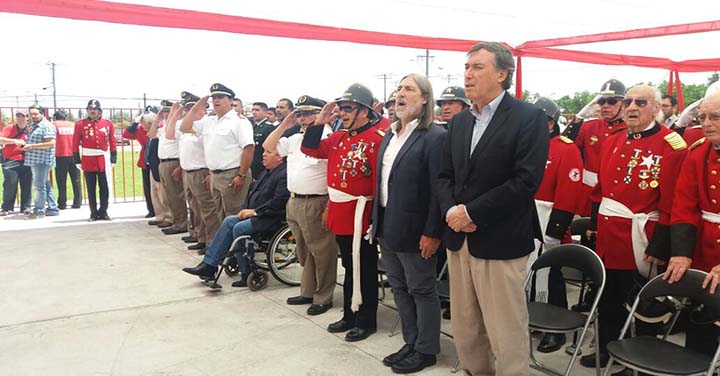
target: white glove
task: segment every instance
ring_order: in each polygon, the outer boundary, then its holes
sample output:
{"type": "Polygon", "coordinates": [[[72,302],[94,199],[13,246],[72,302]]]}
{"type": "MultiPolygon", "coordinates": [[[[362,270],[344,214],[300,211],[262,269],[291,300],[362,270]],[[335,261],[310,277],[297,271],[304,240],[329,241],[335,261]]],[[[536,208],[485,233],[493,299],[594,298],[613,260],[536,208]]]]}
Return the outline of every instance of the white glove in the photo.
{"type": "Polygon", "coordinates": [[[560,245],[562,240],[546,236],[544,240],[544,249],[547,250],[551,249],[560,245]]]}
{"type": "Polygon", "coordinates": [[[81,164],[75,164],[75,165],[77,169],[82,171],[81,164]]]}

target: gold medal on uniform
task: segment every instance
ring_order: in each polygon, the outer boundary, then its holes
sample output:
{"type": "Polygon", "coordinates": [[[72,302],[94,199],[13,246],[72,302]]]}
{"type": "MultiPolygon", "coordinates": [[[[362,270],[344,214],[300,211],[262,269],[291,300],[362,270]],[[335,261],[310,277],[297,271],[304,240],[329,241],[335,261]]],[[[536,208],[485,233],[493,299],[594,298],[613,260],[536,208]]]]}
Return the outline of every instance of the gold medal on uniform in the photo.
{"type": "Polygon", "coordinates": [[[341,188],[347,188],[347,182],[343,181],[340,184],[341,188]]]}
{"type": "Polygon", "coordinates": [[[591,145],[595,144],[598,140],[598,138],[594,135],[590,137],[590,145],[591,145]]]}
{"type": "Polygon", "coordinates": [[[644,180],[642,180],[638,185],[639,188],[643,190],[647,189],[649,186],[649,184],[644,180]]]}
{"type": "Polygon", "coordinates": [[[638,161],[635,159],[631,159],[628,163],[628,167],[633,168],[637,166],[638,165],[638,161]]]}
{"type": "Polygon", "coordinates": [[[653,189],[658,187],[659,185],[658,181],[656,180],[652,180],[649,184],[650,187],[653,188],[653,189]]]}

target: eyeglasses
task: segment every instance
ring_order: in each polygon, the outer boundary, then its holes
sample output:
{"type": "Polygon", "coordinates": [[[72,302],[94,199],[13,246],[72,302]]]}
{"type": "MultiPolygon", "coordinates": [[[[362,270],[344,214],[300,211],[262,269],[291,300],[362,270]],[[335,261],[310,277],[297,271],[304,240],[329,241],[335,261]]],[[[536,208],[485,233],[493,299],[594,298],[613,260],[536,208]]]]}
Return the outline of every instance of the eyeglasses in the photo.
{"type": "Polygon", "coordinates": [[[629,107],[634,102],[638,107],[642,108],[646,106],[649,102],[647,99],[641,99],[637,98],[635,99],[630,98],[626,99],[623,99],[623,104],[625,107],[629,107]]]}
{"type": "Polygon", "coordinates": [[[345,105],[341,106],[338,106],[339,110],[346,113],[350,113],[354,111],[357,107],[349,105],[345,105]]]}
{"type": "Polygon", "coordinates": [[[697,116],[697,120],[701,123],[705,121],[705,120],[709,120],[713,122],[719,121],[720,119],[720,112],[716,112],[708,114],[703,113],[699,113],[697,116]]]}
{"type": "Polygon", "coordinates": [[[618,103],[619,101],[619,99],[615,98],[601,98],[596,102],[601,106],[606,104],[607,103],[609,105],[614,105],[618,103]]]}

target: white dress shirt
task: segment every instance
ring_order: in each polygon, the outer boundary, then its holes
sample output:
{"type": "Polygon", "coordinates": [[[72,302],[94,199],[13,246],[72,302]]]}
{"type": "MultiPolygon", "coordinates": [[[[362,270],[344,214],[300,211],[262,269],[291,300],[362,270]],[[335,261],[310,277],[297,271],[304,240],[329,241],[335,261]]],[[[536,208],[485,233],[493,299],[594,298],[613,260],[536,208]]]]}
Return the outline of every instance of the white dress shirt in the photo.
{"type": "MultiPolygon", "coordinates": [[[[194,131],[190,133],[178,133],[175,135],[179,137],[178,146],[180,165],[183,170],[189,171],[208,168],[205,160],[203,144],[201,139],[194,131]]],[[[182,119],[177,121],[180,125],[182,123],[182,119]]]]}
{"type": "Polygon", "coordinates": [[[220,118],[216,115],[208,116],[194,123],[193,128],[201,138],[203,144],[205,159],[210,170],[226,170],[234,168],[239,168],[241,159],[241,153],[246,146],[254,145],[254,135],[252,125],[248,119],[244,118],[240,118],[235,110],[231,110],[220,118]]]}
{"type": "MultiPolygon", "coordinates": [[[[327,160],[323,159],[318,159],[310,157],[301,152],[301,148],[303,137],[303,133],[297,133],[289,137],[281,137],[277,145],[278,154],[282,157],[287,157],[287,186],[289,191],[296,194],[313,195],[324,195],[328,193],[327,186],[327,160]]],[[[325,125],[323,130],[322,139],[326,138],[333,132],[329,125],[325,125]]]]}
{"type": "Polygon", "coordinates": [[[409,137],[416,128],[419,120],[415,119],[408,124],[402,134],[398,136],[397,129],[400,124],[399,121],[391,124],[390,130],[391,130],[394,136],[389,141],[382,157],[382,165],[380,199],[380,204],[382,207],[386,207],[388,201],[389,179],[392,167],[399,152],[409,137]]]}
{"type": "Polygon", "coordinates": [[[171,140],[165,137],[165,132],[167,127],[167,123],[162,127],[158,128],[157,136],[158,140],[158,158],[163,159],[175,159],[179,158],[178,145],[178,140],[177,138],[180,133],[179,129],[181,124],[178,120],[175,125],[175,139],[171,140]]]}

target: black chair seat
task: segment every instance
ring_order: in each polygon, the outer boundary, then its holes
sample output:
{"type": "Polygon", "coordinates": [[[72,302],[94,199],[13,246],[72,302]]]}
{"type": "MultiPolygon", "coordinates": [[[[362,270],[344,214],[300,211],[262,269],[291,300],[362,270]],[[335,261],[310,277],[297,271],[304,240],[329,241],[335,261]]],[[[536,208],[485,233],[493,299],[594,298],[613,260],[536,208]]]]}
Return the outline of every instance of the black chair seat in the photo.
{"type": "Polygon", "coordinates": [[[587,319],[587,315],[580,313],[568,310],[564,308],[540,302],[528,302],[529,324],[532,329],[562,331],[570,331],[583,327],[587,319]]]}
{"type": "Polygon", "coordinates": [[[712,359],[708,356],[696,352],[675,344],[654,337],[640,336],[641,337],[626,338],[621,341],[613,341],[607,344],[607,352],[619,361],[634,365],[649,371],[665,374],[682,375],[690,375],[700,373],[707,370],[712,359]]]}

